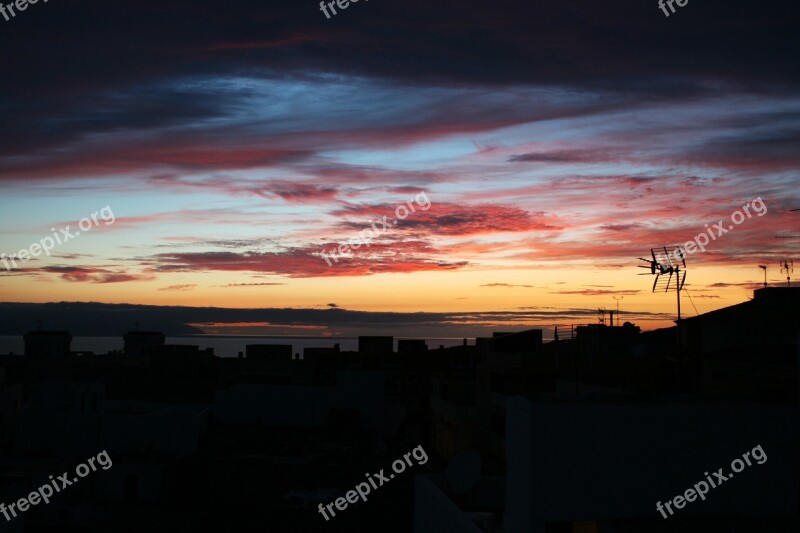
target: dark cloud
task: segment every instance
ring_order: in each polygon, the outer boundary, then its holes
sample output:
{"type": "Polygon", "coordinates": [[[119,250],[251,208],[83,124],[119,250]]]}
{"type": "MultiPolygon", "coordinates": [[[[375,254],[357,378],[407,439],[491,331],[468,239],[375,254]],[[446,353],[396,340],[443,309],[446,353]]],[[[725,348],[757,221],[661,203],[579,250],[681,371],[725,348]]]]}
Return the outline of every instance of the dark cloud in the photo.
{"type": "Polygon", "coordinates": [[[745,288],[749,290],[755,290],[763,287],[763,283],[753,282],[725,283],[727,282],[719,282],[708,285],[708,287],[713,288],[723,288],[738,287],[745,288]]]}
{"type": "Polygon", "coordinates": [[[640,290],[614,290],[592,289],[581,289],[577,290],[553,291],[550,293],[557,294],[577,295],[590,296],[624,295],[635,295],[640,293],[640,290]]]}
{"type": "Polygon", "coordinates": [[[600,226],[602,229],[611,231],[620,232],[627,232],[633,229],[642,227],[642,224],[638,223],[632,223],[628,224],[620,223],[618,224],[604,224],[600,226]]]}
{"type": "Polygon", "coordinates": [[[158,289],[160,291],[190,291],[194,289],[198,285],[194,284],[182,284],[180,285],[173,285],[165,287],[158,289]]]}
{"type": "Polygon", "coordinates": [[[285,285],[285,283],[273,282],[265,282],[261,283],[234,283],[225,285],[225,287],[245,287],[266,286],[276,286],[285,285]]]}
{"type": "Polygon", "coordinates": [[[95,267],[65,266],[47,266],[36,269],[28,269],[29,272],[34,272],[50,274],[59,274],[61,279],[68,282],[105,284],[141,281],[148,281],[154,279],[154,276],[147,274],[133,274],[122,271],[112,271],[105,268],[95,267]]]}
{"type": "MultiPolygon", "coordinates": [[[[795,95],[800,68],[793,51],[800,49],[800,34],[796,28],[800,7],[795,2],[762,9],[749,3],[712,0],[696,3],[666,19],[655,4],[631,0],[594,4],[579,0],[510,0],[501,6],[476,0],[453,4],[444,0],[362,3],[327,21],[314,2],[187,1],[126,0],[111,3],[88,0],[80,3],[41,3],[3,24],[0,45],[12,52],[0,55],[0,129],[7,133],[0,154],[59,154],[63,172],[96,172],[124,167],[123,157],[102,156],[94,164],[70,162],[68,151],[100,134],[110,134],[128,147],[137,137],[132,132],[159,130],[165,133],[188,122],[210,124],[237,111],[255,92],[246,84],[219,87],[209,80],[244,76],[264,79],[305,80],[320,72],[385,80],[393,86],[469,87],[504,87],[512,90],[521,85],[563,87],[566,93],[559,114],[570,108],[569,89],[605,94],[603,105],[632,106],[638,102],[708,97],[726,91],[795,95]]],[[[202,145],[202,131],[182,135],[196,150],[172,148],[160,156],[155,146],[132,146],[131,159],[146,157],[179,167],[205,166],[230,158],[239,169],[274,160],[274,153],[213,151],[202,145]]],[[[468,116],[472,125],[501,125],[497,109],[464,107],[455,102],[428,110],[440,132],[452,127],[442,117],[468,116]]],[[[798,132],[789,128],[764,137],[761,147],[748,140],[752,150],[793,156],[798,132]]],[[[556,162],[571,158],[569,152],[553,155],[532,153],[516,156],[522,160],[556,162]]],[[[530,121],[532,105],[520,105],[516,111],[530,121]]],[[[396,135],[412,123],[396,122],[396,135]]],[[[364,140],[377,133],[364,131],[364,140]]]]}
{"type": "Polygon", "coordinates": [[[553,163],[568,163],[581,162],[586,160],[590,157],[594,156],[594,152],[578,151],[560,151],[556,152],[534,152],[516,155],[509,157],[509,162],[530,162],[553,163]]]}
{"type": "Polygon", "coordinates": [[[316,248],[298,248],[273,252],[200,252],[159,254],[146,258],[145,264],[155,263],[151,268],[157,273],[222,271],[229,272],[249,272],[287,276],[292,278],[365,276],[383,273],[397,273],[423,271],[435,271],[461,269],[467,266],[466,262],[437,259],[438,253],[428,243],[413,241],[373,243],[368,247],[348,248],[349,255],[339,255],[339,243],[325,243],[316,248]],[[322,253],[327,254],[327,262],[322,253]]]}
{"type": "Polygon", "coordinates": [[[534,288],[533,286],[529,285],[516,285],[504,283],[491,283],[489,284],[484,284],[480,286],[483,287],[497,287],[518,288],[534,288]]]}
{"type": "MultiPolygon", "coordinates": [[[[490,336],[492,331],[518,331],[534,327],[552,328],[554,324],[577,324],[594,322],[597,315],[597,308],[535,308],[516,311],[447,313],[443,312],[373,312],[349,310],[340,308],[314,309],[266,308],[252,309],[162,306],[63,302],[59,303],[35,304],[0,303],[0,334],[20,334],[32,328],[40,320],[55,329],[67,329],[77,336],[91,330],[93,334],[118,335],[136,322],[156,330],[185,331],[194,327],[213,326],[217,332],[240,327],[244,324],[282,325],[286,327],[322,329],[337,334],[381,334],[399,335],[415,332],[433,337],[444,332],[457,336],[490,336]]],[[[648,312],[625,313],[627,318],[641,322],[673,319],[669,314],[648,312]]]]}
{"type": "Polygon", "coordinates": [[[330,214],[348,219],[358,217],[361,221],[346,220],[340,223],[341,227],[355,231],[359,231],[370,227],[370,223],[386,216],[391,228],[385,228],[380,224],[375,224],[379,230],[388,232],[401,231],[409,231],[441,235],[458,236],[474,235],[486,233],[537,231],[554,231],[560,228],[549,223],[541,213],[534,213],[512,206],[482,204],[472,205],[461,205],[437,202],[431,198],[431,204],[423,210],[424,206],[414,205],[416,212],[408,214],[407,218],[400,220],[395,217],[398,206],[389,204],[373,205],[349,205],[330,214]]]}

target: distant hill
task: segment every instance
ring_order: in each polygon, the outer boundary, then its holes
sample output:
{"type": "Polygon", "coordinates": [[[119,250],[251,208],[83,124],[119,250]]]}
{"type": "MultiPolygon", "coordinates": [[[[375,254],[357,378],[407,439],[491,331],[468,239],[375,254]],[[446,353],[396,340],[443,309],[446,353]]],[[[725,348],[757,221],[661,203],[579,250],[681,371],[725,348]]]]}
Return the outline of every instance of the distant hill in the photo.
{"type": "Polygon", "coordinates": [[[122,304],[80,303],[63,302],[59,303],[0,303],[0,335],[19,335],[39,328],[39,323],[44,330],[67,330],[77,336],[117,336],[134,329],[137,323],[142,330],[157,330],[169,335],[190,334],[202,334],[203,330],[188,325],[179,308],[122,304]]]}
{"type": "MultiPolygon", "coordinates": [[[[135,329],[160,331],[171,336],[200,334],[249,335],[324,336],[391,335],[397,337],[426,338],[456,338],[490,336],[496,331],[520,331],[535,327],[549,329],[554,324],[583,324],[595,321],[597,310],[593,307],[560,309],[530,307],[512,311],[400,312],[348,310],[331,304],[321,308],[233,308],[165,306],[82,302],[20,303],[0,302],[0,335],[18,335],[41,328],[47,330],[66,330],[77,336],[118,336],[135,329]]],[[[669,321],[670,317],[661,313],[640,312],[625,315],[627,320],[656,318],[669,321]]]]}
{"type": "MultiPolygon", "coordinates": [[[[57,303],[0,303],[0,335],[18,335],[40,328],[47,330],[66,330],[77,336],[117,336],[135,329],[160,331],[168,335],[204,334],[209,332],[190,324],[278,324],[288,326],[324,325],[336,327],[362,326],[366,332],[377,326],[384,326],[385,330],[394,332],[398,327],[407,326],[415,328],[422,324],[434,325],[439,333],[441,321],[447,319],[449,315],[437,313],[395,313],[352,311],[335,308],[315,309],[275,308],[238,309],[210,307],[190,307],[123,304],[109,304],[90,302],[61,302],[57,303]]],[[[301,329],[301,333],[308,334],[308,329],[301,329]]]]}

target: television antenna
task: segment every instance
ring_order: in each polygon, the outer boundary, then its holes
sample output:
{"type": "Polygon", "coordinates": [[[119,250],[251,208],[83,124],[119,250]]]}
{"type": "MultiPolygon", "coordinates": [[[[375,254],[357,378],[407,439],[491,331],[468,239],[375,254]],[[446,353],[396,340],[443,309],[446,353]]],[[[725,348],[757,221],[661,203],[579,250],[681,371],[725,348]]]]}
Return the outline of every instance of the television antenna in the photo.
{"type": "Polygon", "coordinates": [[[764,288],[767,288],[767,266],[765,265],[758,265],[760,269],[763,269],[764,273],[764,288]]]}
{"type": "Polygon", "coordinates": [[[652,293],[662,289],[667,293],[674,287],[677,298],[677,315],[676,328],[678,363],[678,386],[683,387],[685,382],[684,369],[685,362],[683,358],[681,322],[681,303],[680,294],[684,287],[686,276],[686,263],[684,250],[678,246],[665,246],[651,249],[651,259],[638,258],[648,264],[647,266],[639,265],[640,268],[650,269],[649,274],[655,276],[652,293]]]}
{"type": "MultiPolygon", "coordinates": [[[[617,322],[617,326],[619,326],[620,317],[619,312],[619,301],[623,299],[625,297],[621,296],[615,296],[611,297],[616,301],[616,310],[617,322]]],[[[613,322],[611,325],[613,326],[613,322]]]]}
{"type": "Polygon", "coordinates": [[[790,287],[790,277],[793,272],[793,260],[789,259],[790,260],[784,260],[780,263],[781,267],[781,273],[787,273],[787,287],[790,287]]]}
{"type": "Polygon", "coordinates": [[[605,325],[605,320],[606,314],[607,312],[605,308],[598,308],[598,322],[603,325],[605,325]]]}
{"type": "Polygon", "coordinates": [[[678,246],[663,246],[663,247],[651,249],[651,259],[639,258],[642,261],[648,263],[648,266],[638,266],[650,270],[650,274],[655,276],[652,291],[654,293],[663,289],[664,292],[668,292],[674,288],[677,296],[677,301],[678,323],[681,319],[681,312],[680,293],[683,289],[686,277],[686,267],[685,254],[682,248],[678,246]]]}

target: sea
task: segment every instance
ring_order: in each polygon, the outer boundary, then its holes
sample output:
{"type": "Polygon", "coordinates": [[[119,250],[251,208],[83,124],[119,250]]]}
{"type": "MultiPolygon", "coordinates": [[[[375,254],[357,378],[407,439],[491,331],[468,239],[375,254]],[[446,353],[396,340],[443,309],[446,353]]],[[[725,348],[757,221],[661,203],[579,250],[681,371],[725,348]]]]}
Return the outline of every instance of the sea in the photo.
{"type": "MultiPolygon", "coordinates": [[[[237,357],[239,352],[245,352],[247,344],[291,344],[294,353],[302,354],[304,348],[315,347],[332,347],[338,342],[342,351],[356,351],[358,346],[358,337],[321,337],[239,336],[195,335],[193,336],[183,336],[167,337],[166,344],[198,345],[200,349],[213,348],[215,355],[222,357],[237,357]]],[[[72,352],[92,352],[96,354],[105,354],[115,350],[121,352],[123,348],[123,337],[73,337],[71,346],[72,352]]],[[[24,338],[20,336],[0,336],[0,354],[24,354],[24,338]]],[[[449,347],[463,344],[463,338],[431,338],[426,340],[429,349],[435,349],[440,346],[449,347]]],[[[397,350],[397,341],[403,338],[395,338],[394,350],[397,350]]],[[[475,339],[467,339],[468,344],[474,344],[475,339]]]]}

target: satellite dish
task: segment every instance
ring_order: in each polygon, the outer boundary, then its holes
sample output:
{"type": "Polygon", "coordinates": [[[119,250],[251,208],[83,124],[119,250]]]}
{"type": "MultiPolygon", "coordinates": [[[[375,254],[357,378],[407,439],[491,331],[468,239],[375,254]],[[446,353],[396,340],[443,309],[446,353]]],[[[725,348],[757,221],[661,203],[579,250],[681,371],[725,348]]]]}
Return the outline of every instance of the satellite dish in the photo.
{"type": "Polygon", "coordinates": [[[449,462],[445,470],[445,477],[454,494],[462,494],[466,492],[474,486],[480,478],[482,467],[482,461],[480,455],[474,451],[469,451],[458,455],[449,462]]]}

